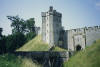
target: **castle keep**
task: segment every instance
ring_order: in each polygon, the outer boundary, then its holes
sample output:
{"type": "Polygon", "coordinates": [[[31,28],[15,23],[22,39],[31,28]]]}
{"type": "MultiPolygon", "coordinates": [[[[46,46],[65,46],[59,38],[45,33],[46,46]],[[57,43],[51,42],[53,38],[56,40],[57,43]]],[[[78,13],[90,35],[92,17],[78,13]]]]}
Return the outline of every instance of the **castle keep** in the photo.
{"type": "Polygon", "coordinates": [[[80,50],[85,48],[86,46],[90,46],[91,44],[95,42],[95,40],[100,39],[100,26],[88,27],[74,29],[68,30],[64,30],[63,28],[61,18],[62,20],[62,14],[53,9],[52,5],[49,9],[50,10],[46,12],[42,12],[42,40],[47,43],[51,46],[52,46],[56,45],[72,51],[80,50]]]}
{"type": "Polygon", "coordinates": [[[42,35],[43,41],[44,41],[51,45],[51,46],[55,45],[59,44],[58,43],[60,32],[62,29],[62,24],[61,20],[62,14],[58,12],[55,10],[53,10],[53,6],[52,8],[51,6],[48,12],[42,12],[42,35]]]}

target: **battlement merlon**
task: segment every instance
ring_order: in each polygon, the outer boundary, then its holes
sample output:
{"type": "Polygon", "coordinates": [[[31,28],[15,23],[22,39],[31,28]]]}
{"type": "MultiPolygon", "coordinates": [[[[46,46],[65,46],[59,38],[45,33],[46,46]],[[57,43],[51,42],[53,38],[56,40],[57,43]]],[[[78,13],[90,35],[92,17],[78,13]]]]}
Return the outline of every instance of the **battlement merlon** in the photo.
{"type": "Polygon", "coordinates": [[[55,16],[62,17],[62,14],[61,13],[56,11],[57,10],[54,10],[52,6],[50,6],[49,11],[45,12],[43,12],[41,13],[42,17],[50,16],[51,15],[55,16]]]}
{"type": "Polygon", "coordinates": [[[100,26],[95,26],[91,27],[85,27],[85,30],[87,31],[90,30],[88,31],[98,30],[96,31],[100,30],[100,26]]]}

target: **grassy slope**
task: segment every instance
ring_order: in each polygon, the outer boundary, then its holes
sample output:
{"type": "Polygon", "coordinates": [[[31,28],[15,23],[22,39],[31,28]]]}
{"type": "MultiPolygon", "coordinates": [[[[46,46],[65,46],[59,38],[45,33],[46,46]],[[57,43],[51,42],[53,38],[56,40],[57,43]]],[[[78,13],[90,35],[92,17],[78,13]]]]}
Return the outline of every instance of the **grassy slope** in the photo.
{"type": "MultiPolygon", "coordinates": [[[[0,67],[39,67],[43,66],[33,62],[32,59],[28,58],[23,58],[19,56],[16,56],[12,54],[3,54],[5,55],[0,55],[0,67]]],[[[44,43],[41,41],[41,37],[40,36],[36,36],[36,37],[21,47],[22,48],[17,49],[17,51],[48,51],[50,47],[49,46],[48,44],[44,43]]],[[[55,51],[64,51],[62,50],[66,51],[64,49],[57,47],[56,47],[52,50],[55,51]]]]}
{"type": "Polygon", "coordinates": [[[96,42],[96,43],[82,51],[78,52],[75,56],[72,56],[69,60],[69,61],[64,63],[64,67],[100,67],[100,40],[99,40],[97,41],[96,42]]]}
{"type": "MultiPolygon", "coordinates": [[[[15,51],[48,51],[50,47],[49,45],[43,42],[42,43],[41,36],[39,35],[37,36],[33,39],[29,41],[29,42],[25,44],[20,48],[15,51]]],[[[66,50],[56,46],[53,50],[54,51],[64,51],[66,50]]]]}
{"type": "Polygon", "coordinates": [[[49,45],[41,41],[41,36],[39,35],[37,36],[33,39],[21,47],[22,48],[17,49],[17,51],[48,51],[50,47],[49,46],[49,45]]]}
{"type": "Polygon", "coordinates": [[[31,59],[27,58],[23,58],[19,56],[18,57],[12,54],[3,54],[5,55],[0,55],[0,67],[40,67],[42,66],[38,64],[33,62],[31,59]]]}

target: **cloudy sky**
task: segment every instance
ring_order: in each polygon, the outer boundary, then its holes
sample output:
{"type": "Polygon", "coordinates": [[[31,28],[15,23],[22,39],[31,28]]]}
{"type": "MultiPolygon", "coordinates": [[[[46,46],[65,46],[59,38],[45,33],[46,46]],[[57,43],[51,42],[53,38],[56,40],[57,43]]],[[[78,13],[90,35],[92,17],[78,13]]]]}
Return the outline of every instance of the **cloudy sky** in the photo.
{"type": "Polygon", "coordinates": [[[11,29],[10,25],[11,23],[7,18],[6,16],[10,15],[13,16],[19,15],[19,17],[25,19],[25,20],[31,18],[33,18],[34,17],[36,22],[36,26],[41,26],[41,12],[43,12],[48,11],[49,7],[49,6],[53,6],[55,10],[56,9],[58,12],[62,13],[62,23],[65,29],[68,30],[66,29],[78,28],[88,26],[93,26],[100,25],[100,0],[0,0],[0,27],[2,27],[4,31],[3,32],[4,36],[5,35],[11,34],[11,29]]]}

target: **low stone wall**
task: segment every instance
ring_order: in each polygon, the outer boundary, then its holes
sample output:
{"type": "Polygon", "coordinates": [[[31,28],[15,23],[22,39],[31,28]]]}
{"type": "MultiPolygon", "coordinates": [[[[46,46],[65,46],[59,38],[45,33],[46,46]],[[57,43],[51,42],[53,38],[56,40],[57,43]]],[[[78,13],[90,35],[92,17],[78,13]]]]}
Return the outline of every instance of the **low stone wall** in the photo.
{"type": "Polygon", "coordinates": [[[16,55],[17,56],[21,56],[25,57],[32,58],[32,60],[35,60],[40,63],[43,64],[44,67],[61,67],[63,62],[67,60],[68,60],[69,56],[69,52],[64,51],[60,52],[44,51],[33,51],[27,52],[20,51],[16,52],[10,52],[16,55]]]}

